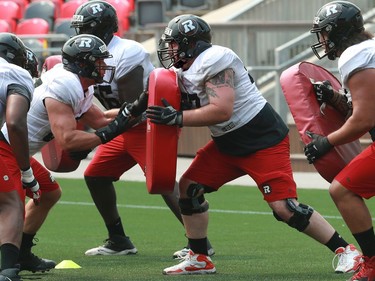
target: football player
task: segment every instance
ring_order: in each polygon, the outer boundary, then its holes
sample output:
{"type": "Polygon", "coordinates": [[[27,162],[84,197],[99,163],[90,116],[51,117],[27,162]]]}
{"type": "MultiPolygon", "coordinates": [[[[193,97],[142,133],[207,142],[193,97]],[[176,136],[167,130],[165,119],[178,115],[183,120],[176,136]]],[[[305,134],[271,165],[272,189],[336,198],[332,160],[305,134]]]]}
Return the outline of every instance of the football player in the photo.
{"type": "Polygon", "coordinates": [[[349,245],[321,215],[310,206],[297,201],[296,183],[293,178],[289,152],[288,128],[281,118],[259,91],[240,58],[231,49],[211,44],[211,26],[198,16],[188,14],[178,16],[171,20],[163,33],[159,43],[158,56],[161,63],[165,68],[173,68],[177,73],[181,86],[191,100],[197,100],[196,107],[178,112],[163,99],[164,106],[150,106],[146,112],[151,122],[173,126],[208,126],[211,132],[212,140],[198,151],[192,163],[179,181],[180,197],[179,202],[186,232],[191,248],[183,262],[164,269],[163,274],[169,275],[202,274],[216,273],[216,268],[207,251],[207,236],[209,204],[205,198],[205,193],[218,191],[224,184],[244,175],[248,175],[254,179],[277,220],[311,237],[327,247],[334,253],[342,255],[336,272],[351,272],[358,269],[360,254],[353,245],[349,245]]]}
{"type": "MultiPolygon", "coordinates": [[[[314,162],[328,152],[335,146],[341,145],[356,140],[369,131],[374,141],[375,112],[375,101],[374,97],[375,79],[375,52],[374,35],[365,29],[361,10],[355,4],[345,1],[333,1],[321,7],[314,18],[313,28],[309,31],[317,36],[318,42],[311,46],[316,56],[320,59],[327,57],[330,61],[338,58],[338,66],[344,91],[350,93],[351,100],[349,107],[345,96],[340,97],[337,93],[332,92],[328,84],[320,90],[327,100],[332,97],[336,100],[341,100],[343,105],[350,109],[348,118],[342,127],[326,136],[314,134],[312,142],[305,146],[305,154],[310,162],[314,162]]],[[[373,169],[375,162],[374,142],[349,163],[333,180],[329,189],[332,198],[351,232],[362,250],[364,262],[359,271],[349,280],[354,281],[367,280],[365,281],[375,281],[375,238],[371,214],[364,200],[373,197],[375,193],[374,185],[375,175],[373,169]]]]}
{"type": "MultiPolygon", "coordinates": [[[[106,64],[103,60],[111,56],[102,40],[92,35],[80,35],[67,40],[62,49],[62,63],[57,65],[52,69],[43,74],[42,84],[35,89],[34,98],[31,103],[27,118],[28,132],[28,142],[30,157],[39,151],[46,143],[54,138],[65,151],[78,151],[92,149],[98,145],[109,141],[127,128],[129,119],[124,108],[104,112],[92,103],[93,95],[88,92],[88,88],[97,83],[108,82],[112,79],[115,68],[106,64]],[[80,119],[86,125],[97,130],[94,132],[85,132],[76,128],[76,119],[80,119]],[[108,81],[103,77],[108,74],[108,81]]],[[[49,211],[61,197],[61,190],[58,184],[44,167],[36,159],[30,158],[31,168],[27,179],[31,178],[33,170],[40,185],[41,196],[37,206],[32,200],[27,203],[25,209],[25,218],[19,262],[21,270],[38,271],[47,271],[55,267],[56,263],[51,260],[42,259],[31,252],[34,238],[47,216],[49,211]]],[[[12,144],[17,142],[12,136],[5,123],[1,130],[4,141],[2,145],[3,155],[12,174],[19,174],[16,160],[8,143],[12,144]]]]}
{"type": "Polygon", "coordinates": [[[24,205],[21,199],[26,188],[32,193],[36,202],[39,200],[39,185],[34,176],[29,159],[29,153],[27,123],[27,114],[33,95],[34,88],[32,78],[27,69],[28,60],[27,55],[27,50],[23,42],[16,35],[9,33],[0,33],[0,105],[1,123],[6,122],[6,126],[9,133],[9,137],[12,141],[11,147],[0,133],[0,169],[2,181],[0,187],[0,238],[1,264],[0,281],[10,280],[15,281],[21,280],[18,274],[19,270],[17,266],[22,235],[24,205]],[[8,147],[14,161],[14,173],[8,166],[9,163],[4,152],[8,147]]]}
{"type": "MultiPolygon", "coordinates": [[[[87,250],[85,255],[124,255],[137,253],[137,249],[126,234],[116,204],[116,194],[113,182],[119,180],[120,176],[137,164],[145,172],[146,152],[146,122],[142,122],[105,145],[98,147],[84,174],[86,183],[97,208],[103,219],[108,231],[108,237],[103,245],[87,250]]],[[[113,57],[106,59],[106,63],[116,66],[116,74],[111,84],[105,83],[95,86],[95,96],[106,109],[115,108],[125,102],[130,103],[136,100],[147,86],[148,76],[154,68],[150,60],[150,56],[141,44],[135,41],[121,38],[114,34],[118,31],[118,19],[114,7],[105,1],[90,1],[78,7],[71,21],[71,26],[75,28],[77,34],[93,34],[102,39],[107,45],[113,57]]],[[[177,182],[174,194],[161,195],[168,206],[182,224],[182,220],[177,199],[177,182]]],[[[187,252],[187,247],[172,254],[176,258],[183,257],[187,252]]],[[[210,254],[214,254],[212,247],[208,245],[210,254]]]]}

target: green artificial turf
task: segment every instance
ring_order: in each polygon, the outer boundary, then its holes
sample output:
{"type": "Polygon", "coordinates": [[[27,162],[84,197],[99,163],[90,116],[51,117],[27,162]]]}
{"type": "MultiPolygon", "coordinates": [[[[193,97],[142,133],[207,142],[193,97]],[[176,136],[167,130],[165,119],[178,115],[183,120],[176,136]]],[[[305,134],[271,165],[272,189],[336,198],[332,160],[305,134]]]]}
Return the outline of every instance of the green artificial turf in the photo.
{"type": "MultiPolygon", "coordinates": [[[[39,256],[54,260],[59,263],[64,260],[73,261],[82,268],[76,269],[55,269],[46,273],[38,273],[20,272],[24,280],[75,280],[80,281],[129,280],[133,281],[184,280],[208,280],[222,281],[253,280],[308,280],[312,281],[333,280],[347,280],[351,274],[334,274],[331,264],[334,255],[324,246],[280,222],[276,221],[260,193],[255,187],[225,186],[218,192],[205,195],[210,204],[209,238],[216,252],[213,260],[217,270],[217,274],[201,276],[162,276],[162,269],[177,263],[172,258],[172,253],[186,245],[183,228],[165,205],[160,195],[149,195],[143,182],[125,182],[121,181],[116,183],[118,206],[125,230],[138,250],[138,254],[127,256],[84,256],[86,249],[101,245],[107,237],[107,232],[103,222],[93,203],[83,180],[67,179],[57,179],[63,190],[63,195],[60,201],[51,211],[41,230],[36,234],[39,241],[32,251],[39,256]]],[[[299,201],[312,206],[328,219],[350,244],[355,242],[331,200],[326,190],[304,190],[299,190],[299,201]]],[[[374,202],[369,201],[370,209],[375,210],[374,202]]]]}

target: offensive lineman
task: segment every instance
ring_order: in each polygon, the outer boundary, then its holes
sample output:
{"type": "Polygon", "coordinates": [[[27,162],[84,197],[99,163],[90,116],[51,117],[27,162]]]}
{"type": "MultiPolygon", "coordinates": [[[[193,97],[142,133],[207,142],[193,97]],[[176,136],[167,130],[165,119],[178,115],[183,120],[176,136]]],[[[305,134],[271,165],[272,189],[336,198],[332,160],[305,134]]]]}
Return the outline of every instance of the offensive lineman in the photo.
{"type": "MultiPolygon", "coordinates": [[[[98,147],[84,174],[86,183],[97,208],[105,223],[109,236],[104,245],[87,250],[85,255],[124,255],[137,253],[137,249],[125,233],[116,203],[116,195],[113,182],[118,180],[121,175],[137,164],[145,171],[146,151],[146,122],[142,122],[108,143],[98,147]]],[[[94,34],[104,41],[113,57],[106,60],[107,64],[116,66],[115,76],[111,84],[103,84],[95,86],[95,96],[106,109],[115,108],[125,102],[130,103],[137,99],[146,87],[149,74],[154,68],[146,51],[141,44],[132,40],[123,39],[115,35],[118,27],[118,19],[114,7],[105,1],[90,1],[78,7],[72,19],[71,26],[75,28],[77,34],[94,34]]],[[[163,199],[178,219],[182,221],[177,199],[177,186],[176,193],[163,195],[163,199]]],[[[183,257],[187,252],[185,248],[173,254],[175,258],[183,257]]],[[[209,243],[210,256],[214,254],[214,250],[209,243]]]]}
{"type": "Polygon", "coordinates": [[[151,122],[175,126],[209,126],[213,140],[199,150],[191,165],[179,180],[180,197],[179,202],[187,236],[191,246],[189,254],[181,263],[164,269],[163,274],[172,275],[216,273],[216,269],[207,251],[208,204],[203,193],[218,191],[221,186],[234,179],[247,174],[254,179],[265,200],[273,211],[275,218],[320,242],[334,252],[343,250],[336,272],[354,272],[359,266],[360,254],[353,245],[349,245],[321,215],[311,207],[298,202],[296,188],[290,163],[288,129],[280,117],[263,97],[242,62],[231,49],[211,44],[211,27],[201,18],[194,15],[181,15],[171,20],[165,30],[159,43],[158,56],[160,61],[165,68],[175,67],[179,77],[180,89],[185,89],[189,98],[201,106],[178,112],[164,100],[164,106],[150,106],[146,112],[151,122]]]}
{"type": "MultiPolygon", "coordinates": [[[[27,119],[28,129],[28,142],[30,149],[30,155],[36,154],[49,141],[55,138],[59,145],[66,151],[76,151],[92,149],[98,145],[109,141],[127,128],[129,119],[124,109],[114,109],[110,111],[103,112],[92,103],[93,95],[88,93],[87,88],[95,84],[103,82],[103,76],[107,73],[113,73],[115,68],[105,64],[104,59],[111,56],[102,40],[92,35],[81,35],[69,39],[62,48],[62,64],[57,65],[43,75],[42,84],[36,88],[34,98],[31,104],[27,119]],[[77,119],[79,119],[85,124],[96,130],[93,134],[76,129],[77,119]]],[[[34,237],[46,218],[49,211],[59,199],[61,195],[61,190],[58,184],[51,176],[48,170],[33,158],[30,159],[31,166],[39,183],[42,193],[38,207],[31,200],[26,204],[25,213],[24,234],[22,245],[26,250],[20,257],[19,262],[22,270],[39,271],[45,271],[55,267],[55,262],[38,258],[31,253],[34,237]],[[35,257],[33,262],[29,262],[28,256],[35,257]]],[[[16,160],[12,154],[11,148],[7,143],[14,143],[5,123],[1,130],[3,140],[2,144],[3,156],[6,160],[9,169],[17,176],[18,170],[16,160]]],[[[108,79],[112,79],[111,74],[108,79]]]]}

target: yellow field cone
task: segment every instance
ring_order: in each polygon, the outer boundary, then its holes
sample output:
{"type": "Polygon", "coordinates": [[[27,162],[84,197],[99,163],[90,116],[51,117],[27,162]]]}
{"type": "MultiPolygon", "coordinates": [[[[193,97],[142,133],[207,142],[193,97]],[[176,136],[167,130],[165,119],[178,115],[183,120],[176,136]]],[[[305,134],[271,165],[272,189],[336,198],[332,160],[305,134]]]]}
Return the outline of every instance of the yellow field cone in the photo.
{"type": "Polygon", "coordinates": [[[82,267],[80,266],[73,261],[71,260],[65,260],[61,261],[58,265],[56,265],[55,269],[77,269],[82,267]]]}

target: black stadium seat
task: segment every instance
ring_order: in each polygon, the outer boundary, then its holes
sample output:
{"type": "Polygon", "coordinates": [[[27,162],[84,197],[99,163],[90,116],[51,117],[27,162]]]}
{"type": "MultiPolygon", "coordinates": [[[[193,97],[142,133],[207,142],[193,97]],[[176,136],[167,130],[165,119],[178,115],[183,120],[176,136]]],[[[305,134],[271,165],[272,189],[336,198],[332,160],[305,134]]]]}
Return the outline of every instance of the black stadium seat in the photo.
{"type": "Polygon", "coordinates": [[[35,1],[26,6],[23,18],[26,19],[37,18],[41,18],[47,21],[49,25],[51,31],[53,30],[56,12],[56,8],[53,2],[49,1],[35,1]]]}

